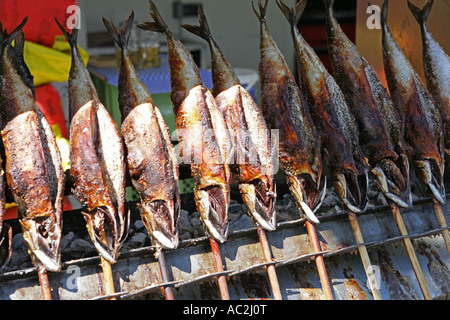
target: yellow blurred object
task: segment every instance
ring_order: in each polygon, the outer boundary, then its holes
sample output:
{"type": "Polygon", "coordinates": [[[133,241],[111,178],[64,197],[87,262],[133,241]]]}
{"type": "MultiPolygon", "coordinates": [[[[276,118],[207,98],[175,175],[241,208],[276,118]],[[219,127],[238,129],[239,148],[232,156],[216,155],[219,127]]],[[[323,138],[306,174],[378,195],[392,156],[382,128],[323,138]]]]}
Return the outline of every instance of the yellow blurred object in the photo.
{"type": "Polygon", "coordinates": [[[52,131],[53,131],[55,136],[56,142],[60,151],[63,169],[65,171],[69,169],[70,169],[70,160],[69,156],[70,152],[69,150],[70,145],[69,140],[63,137],[59,124],[56,124],[52,125],[52,131]]]}
{"type": "MultiPolygon", "coordinates": [[[[52,48],[47,47],[25,40],[24,55],[25,62],[34,78],[34,85],[37,86],[53,82],[62,82],[67,81],[71,65],[71,60],[70,45],[65,40],[63,36],[55,36],[55,40],[52,48]]],[[[89,57],[88,53],[78,46],[79,50],[84,62],[87,65],[89,57]]]]}

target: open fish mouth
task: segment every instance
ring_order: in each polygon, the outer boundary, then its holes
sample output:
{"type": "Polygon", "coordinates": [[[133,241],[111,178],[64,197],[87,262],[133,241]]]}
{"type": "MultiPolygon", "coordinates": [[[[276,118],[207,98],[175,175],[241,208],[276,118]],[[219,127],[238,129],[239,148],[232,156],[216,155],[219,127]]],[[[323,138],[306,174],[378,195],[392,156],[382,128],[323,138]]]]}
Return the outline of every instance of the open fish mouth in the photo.
{"type": "Polygon", "coordinates": [[[228,217],[229,193],[223,190],[222,186],[214,185],[203,189],[195,190],[194,195],[195,202],[200,215],[200,219],[203,223],[205,227],[205,232],[221,243],[225,242],[227,240],[228,230],[228,217]]]}
{"type": "Polygon", "coordinates": [[[367,173],[358,175],[356,175],[350,170],[341,170],[332,173],[332,182],[336,192],[344,207],[354,213],[361,213],[365,211],[367,207],[368,203],[367,197],[368,185],[368,181],[369,181],[367,173]]]}
{"type": "Polygon", "coordinates": [[[12,252],[12,228],[9,224],[5,223],[4,223],[1,230],[0,235],[0,270],[9,262],[12,252]]]}
{"type": "Polygon", "coordinates": [[[440,204],[444,205],[446,202],[445,188],[443,184],[438,181],[441,180],[437,178],[441,176],[440,170],[436,168],[435,160],[431,159],[432,160],[414,160],[416,174],[423,184],[428,188],[432,195],[440,204]]]}
{"type": "Polygon", "coordinates": [[[287,175],[287,180],[290,190],[290,191],[294,198],[296,204],[300,211],[305,215],[306,219],[312,223],[316,224],[320,223],[319,219],[316,217],[315,213],[319,208],[322,203],[326,193],[326,178],[321,180],[321,185],[318,187],[309,174],[303,174],[297,176],[287,175]]]}
{"type": "Polygon", "coordinates": [[[275,206],[276,192],[274,191],[267,190],[266,185],[262,180],[255,180],[254,183],[242,183],[239,185],[239,189],[245,204],[253,220],[257,222],[258,225],[268,231],[274,231],[276,228],[276,217],[275,206]]]}

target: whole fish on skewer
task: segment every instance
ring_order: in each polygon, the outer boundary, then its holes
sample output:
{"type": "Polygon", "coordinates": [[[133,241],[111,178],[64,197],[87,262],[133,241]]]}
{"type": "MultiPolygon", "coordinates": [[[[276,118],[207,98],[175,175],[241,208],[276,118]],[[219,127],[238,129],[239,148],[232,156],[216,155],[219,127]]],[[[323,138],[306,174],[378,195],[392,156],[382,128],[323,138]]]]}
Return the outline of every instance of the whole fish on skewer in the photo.
{"type": "Polygon", "coordinates": [[[363,212],[366,208],[368,203],[367,193],[368,185],[368,166],[359,144],[358,131],[355,121],[346,103],[345,98],[335,80],[328,72],[313,49],[304,39],[296,26],[306,5],[306,0],[300,1],[295,8],[289,8],[282,1],[277,0],[278,5],[290,24],[297,60],[297,66],[301,85],[311,106],[310,110],[312,118],[321,138],[323,159],[328,165],[334,187],[344,207],[352,212],[357,213],[363,212]]]}
{"type": "Polygon", "coordinates": [[[319,208],[325,195],[326,185],[326,178],[322,174],[322,161],[320,147],[320,139],[314,125],[304,96],[288,67],[282,54],[270,34],[265,19],[268,2],[267,0],[264,6],[259,1],[259,12],[253,8],[260,22],[260,58],[259,71],[261,82],[261,106],[269,128],[279,130],[279,156],[280,168],[285,172],[291,192],[300,211],[304,213],[308,220],[314,223],[320,222],[313,213],[319,208]]]}
{"type": "Polygon", "coordinates": [[[140,28],[165,34],[168,45],[171,82],[171,100],[173,104],[180,149],[179,153],[182,162],[191,166],[191,174],[195,182],[194,196],[197,208],[206,233],[222,243],[226,240],[228,232],[228,212],[230,193],[229,183],[230,179],[230,171],[227,162],[227,153],[230,148],[229,136],[225,121],[218,107],[212,94],[202,81],[197,67],[190,52],[172,33],[162,18],[153,2],[149,0],[150,14],[155,22],[145,22],[138,24],[140,28]]]}
{"type": "Polygon", "coordinates": [[[73,194],[84,207],[83,215],[86,221],[87,229],[96,249],[104,259],[111,263],[115,262],[119,254],[120,249],[127,236],[130,221],[129,212],[125,207],[125,187],[126,167],[123,143],[116,124],[106,109],[100,101],[88,71],[79,53],[77,45],[77,37],[78,29],[74,29],[69,34],[60,23],[56,21],[71,46],[72,62],[69,78],[70,158],[70,175],[73,185],[73,194]]]}
{"type": "Polygon", "coordinates": [[[218,107],[225,119],[231,138],[232,154],[228,155],[228,162],[232,171],[236,174],[240,192],[251,217],[263,228],[270,231],[275,230],[276,226],[276,213],[274,209],[275,205],[276,195],[270,146],[270,134],[261,111],[250,95],[242,86],[235,72],[212,37],[206,17],[203,11],[199,5],[198,13],[200,26],[183,25],[184,28],[207,41],[209,45],[211,54],[213,87],[212,92],[218,107]]]}
{"type": "Polygon", "coordinates": [[[444,142],[445,152],[450,156],[450,58],[436,40],[433,38],[426,25],[427,18],[433,6],[434,0],[428,0],[421,10],[409,1],[408,2],[409,8],[420,26],[423,46],[422,51],[423,63],[427,88],[431,96],[434,100],[436,106],[440,111],[442,119],[444,131],[444,142]]]}
{"type": "Polygon", "coordinates": [[[328,51],[334,76],[344,95],[347,103],[358,125],[359,131],[359,144],[371,168],[371,172],[377,184],[384,195],[388,200],[403,208],[408,208],[411,204],[411,197],[409,179],[409,166],[403,134],[402,122],[394,107],[391,99],[387,91],[383,86],[375,71],[361,55],[356,47],[348,38],[342,30],[334,14],[333,8],[334,0],[324,0],[327,11],[327,27],[328,51]]]}
{"type": "Polygon", "coordinates": [[[405,131],[404,135],[409,158],[413,161],[417,176],[430,191],[436,200],[443,204],[445,203],[445,190],[443,182],[444,164],[444,140],[442,122],[439,112],[423,83],[415,72],[408,60],[396,42],[387,25],[387,17],[388,1],[384,1],[381,15],[383,58],[387,82],[394,105],[405,122],[405,131]]]}
{"type": "Polygon", "coordinates": [[[173,146],[171,142],[168,130],[161,113],[154,103],[151,95],[147,88],[140,80],[137,75],[128,53],[127,43],[133,27],[134,13],[132,13],[120,30],[107,19],[103,18],[104,23],[111,35],[122,51],[121,64],[119,76],[119,104],[122,121],[121,129],[126,148],[128,168],[132,183],[141,198],[140,210],[142,219],[150,235],[157,245],[167,249],[175,249],[178,245],[178,235],[177,226],[180,210],[180,198],[178,184],[178,171],[177,160],[173,146]]]}
{"type": "Polygon", "coordinates": [[[9,35],[5,30],[1,30],[0,102],[1,106],[1,134],[4,146],[6,158],[5,168],[6,179],[18,209],[19,219],[23,232],[23,237],[34,265],[40,270],[47,270],[56,271],[60,269],[60,249],[64,185],[64,175],[60,153],[51,127],[35,102],[33,79],[23,59],[24,37],[22,30],[26,22],[26,17],[21,24],[9,35]],[[14,39],[15,45],[11,46],[14,39]]]}

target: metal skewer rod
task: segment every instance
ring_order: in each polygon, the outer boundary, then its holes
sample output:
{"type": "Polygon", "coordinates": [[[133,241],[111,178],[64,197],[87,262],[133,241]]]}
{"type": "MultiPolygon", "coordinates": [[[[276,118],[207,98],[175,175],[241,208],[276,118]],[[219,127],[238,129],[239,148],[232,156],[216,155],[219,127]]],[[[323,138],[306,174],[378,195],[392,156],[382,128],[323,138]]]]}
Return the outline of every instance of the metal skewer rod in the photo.
{"type": "MultiPolygon", "coordinates": [[[[316,263],[323,291],[327,300],[334,300],[331,288],[327,274],[326,269],[322,255],[318,255],[314,258],[316,263]]],[[[321,252],[319,241],[317,235],[316,230],[313,224],[307,220],[305,222],[312,247],[314,253],[321,252]]]]}
{"type": "MultiPolygon", "coordinates": [[[[410,261],[417,279],[423,295],[425,300],[431,300],[432,298],[422,270],[413,247],[410,237],[406,237],[402,239],[410,261]]],[[[401,235],[403,236],[407,236],[408,234],[403,220],[400,211],[398,207],[390,203],[391,210],[401,235]]]]}
{"type": "MultiPolygon", "coordinates": [[[[268,275],[275,301],[276,300],[282,300],[282,295],[280,287],[274,265],[267,265],[267,271],[268,275]]],[[[257,230],[264,257],[265,262],[272,262],[272,256],[270,248],[265,231],[259,226],[257,226],[257,230]]]]}
{"type": "MultiPolygon", "coordinates": [[[[112,270],[111,263],[102,257],[101,258],[101,265],[103,273],[104,283],[106,295],[111,295],[115,293],[114,282],[112,270]]],[[[106,235],[107,234],[103,233],[102,238],[103,241],[106,245],[107,243],[106,235]]],[[[111,297],[107,299],[110,300],[116,300],[116,298],[115,297],[111,297]]]]}
{"type": "MultiPolygon", "coordinates": [[[[368,282],[374,298],[374,300],[382,300],[381,294],[379,288],[376,283],[370,280],[373,278],[373,273],[369,272],[371,264],[367,249],[365,245],[357,247],[365,270],[366,275],[369,280],[368,282]]],[[[357,244],[363,244],[364,241],[359,224],[355,213],[349,211],[348,216],[353,232],[355,239],[357,244]]]]}
{"type": "MultiPolygon", "coordinates": [[[[162,278],[164,283],[172,282],[171,281],[167,268],[166,263],[165,256],[162,249],[159,249],[155,255],[158,261],[162,278]]],[[[164,289],[165,299],[168,300],[174,300],[174,296],[172,287],[168,286],[165,286],[164,289]]]]}
{"type": "Polygon", "coordinates": [[[41,288],[43,299],[44,300],[52,300],[51,291],[47,272],[45,268],[39,267],[38,269],[38,273],[39,281],[41,288]]]}
{"type": "MultiPolygon", "coordinates": [[[[224,271],[221,254],[220,251],[219,244],[216,240],[211,237],[209,237],[211,247],[214,259],[216,271],[219,272],[224,272],[224,271]]],[[[223,274],[218,276],[218,280],[219,288],[222,300],[228,300],[230,299],[229,295],[228,288],[225,276],[223,274]]]]}
{"type": "MultiPolygon", "coordinates": [[[[433,198],[433,204],[436,215],[441,228],[447,228],[447,224],[442,208],[441,204],[437,202],[437,200],[433,198]]],[[[450,233],[449,229],[446,229],[442,230],[442,235],[448,251],[448,252],[450,256],[450,233]]]]}

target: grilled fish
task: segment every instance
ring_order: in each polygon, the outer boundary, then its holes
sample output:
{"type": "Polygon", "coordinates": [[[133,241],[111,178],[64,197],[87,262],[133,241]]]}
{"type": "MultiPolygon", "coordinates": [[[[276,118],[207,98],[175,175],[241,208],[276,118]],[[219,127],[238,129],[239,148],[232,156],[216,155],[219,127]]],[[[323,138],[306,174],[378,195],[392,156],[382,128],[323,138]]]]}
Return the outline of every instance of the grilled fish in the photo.
{"type": "Polygon", "coordinates": [[[270,134],[261,111],[250,95],[242,86],[234,70],[221,51],[211,34],[207,20],[200,5],[198,11],[200,26],[183,25],[184,28],[207,41],[211,52],[213,86],[212,91],[218,106],[224,117],[231,137],[231,149],[233,153],[228,155],[230,169],[236,173],[240,192],[250,215],[257,224],[269,231],[276,230],[276,213],[274,209],[276,197],[270,146],[270,134]]]}
{"type": "Polygon", "coordinates": [[[328,72],[312,48],[304,39],[296,26],[306,5],[306,0],[298,2],[295,8],[289,8],[281,1],[276,0],[278,5],[290,24],[296,54],[298,71],[302,87],[311,106],[310,110],[312,118],[321,138],[323,159],[328,165],[334,187],[345,208],[355,213],[364,211],[368,202],[367,196],[368,182],[368,165],[360,148],[358,138],[358,129],[346,103],[344,96],[333,77],[328,72]]]}
{"type": "Polygon", "coordinates": [[[407,208],[411,205],[411,197],[409,179],[409,166],[405,143],[403,137],[402,124],[387,91],[383,86],[375,71],[361,55],[356,47],[348,38],[342,30],[335,17],[333,9],[334,0],[324,0],[327,8],[327,29],[328,51],[334,76],[344,95],[349,108],[355,119],[359,129],[359,144],[371,167],[371,173],[380,189],[386,198],[400,207],[407,208]]]}
{"type": "Polygon", "coordinates": [[[155,22],[145,22],[138,24],[140,28],[165,34],[168,45],[171,82],[171,100],[173,105],[179,142],[179,153],[182,164],[190,165],[192,176],[195,182],[194,196],[197,208],[206,233],[220,242],[225,242],[228,232],[228,211],[230,196],[230,171],[227,161],[227,152],[230,148],[229,136],[225,121],[218,107],[212,94],[202,81],[195,63],[189,51],[184,46],[172,33],[162,18],[153,2],[149,0],[150,14],[155,22]]]}
{"type": "Polygon", "coordinates": [[[408,60],[396,42],[387,25],[388,1],[386,0],[383,5],[381,16],[383,59],[387,82],[394,105],[405,122],[405,141],[408,146],[408,157],[413,161],[416,171],[416,175],[431,192],[435,199],[441,203],[445,203],[445,193],[443,181],[444,165],[444,142],[442,122],[439,112],[428,93],[423,83],[415,72],[408,60]]]}
{"type": "Polygon", "coordinates": [[[122,121],[121,129],[126,148],[128,169],[131,180],[141,199],[140,210],[142,220],[156,245],[168,249],[175,249],[178,245],[178,235],[177,226],[180,210],[180,198],[178,184],[178,169],[176,155],[169,134],[168,129],[160,112],[154,103],[151,95],[147,88],[140,80],[128,54],[127,43],[133,27],[134,13],[133,11],[120,31],[113,23],[103,17],[103,21],[107,29],[122,51],[119,79],[119,104],[122,121]]]}
{"type": "Polygon", "coordinates": [[[9,36],[4,29],[1,33],[1,68],[0,72],[1,134],[6,156],[5,167],[6,179],[18,209],[19,219],[23,232],[23,236],[33,263],[37,268],[55,271],[60,270],[60,249],[64,184],[64,175],[60,153],[51,127],[35,102],[33,79],[23,59],[24,37],[22,30],[26,22],[26,18],[9,36]],[[15,45],[10,44],[15,40],[15,45]]]}
{"type": "Polygon", "coordinates": [[[273,130],[278,130],[279,136],[279,157],[280,167],[286,175],[287,181],[291,192],[300,211],[313,223],[320,223],[314,214],[319,207],[325,195],[326,187],[326,178],[322,174],[322,160],[320,150],[320,139],[313,123],[306,100],[288,67],[282,54],[271,36],[265,19],[268,3],[267,0],[264,5],[259,1],[258,11],[253,7],[256,15],[260,22],[260,56],[259,71],[261,82],[261,106],[269,128],[273,130]]]}
{"type": "Polygon", "coordinates": [[[450,156],[450,58],[427,29],[426,22],[435,0],[429,0],[421,10],[408,0],[408,5],[413,15],[420,25],[423,45],[423,63],[425,74],[427,88],[431,96],[434,100],[436,106],[440,111],[442,119],[444,131],[444,142],[445,152],[450,156]]]}
{"type": "Polygon", "coordinates": [[[69,78],[69,107],[70,129],[70,175],[73,185],[73,194],[84,207],[83,215],[86,221],[87,229],[96,249],[103,258],[111,263],[115,262],[119,254],[119,250],[127,236],[129,224],[129,212],[125,207],[125,187],[126,167],[123,143],[116,124],[100,101],[93,83],[80,55],[77,46],[77,29],[73,29],[71,35],[56,21],[71,46],[72,62],[69,78]]]}

